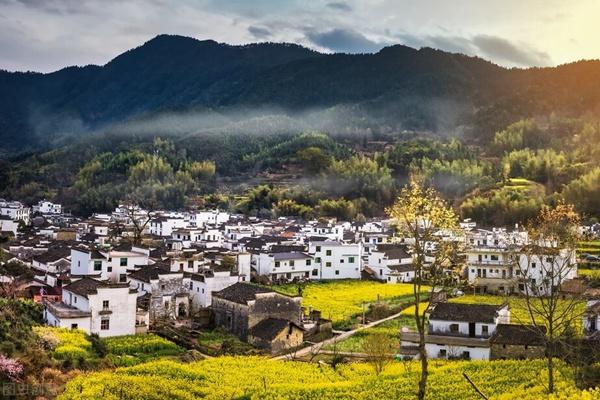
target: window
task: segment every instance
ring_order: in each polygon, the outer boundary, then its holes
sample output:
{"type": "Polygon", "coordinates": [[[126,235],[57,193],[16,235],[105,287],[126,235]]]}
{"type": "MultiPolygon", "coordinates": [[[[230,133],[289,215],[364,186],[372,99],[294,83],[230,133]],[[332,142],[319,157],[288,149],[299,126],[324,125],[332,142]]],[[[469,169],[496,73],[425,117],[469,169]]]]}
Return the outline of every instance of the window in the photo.
{"type": "Polygon", "coordinates": [[[498,255],[492,255],[490,256],[491,260],[496,261],[498,261],[499,258],[498,255]]]}
{"type": "Polygon", "coordinates": [[[354,263],[355,261],[355,257],[349,257],[348,260],[349,263],[354,263]]]}
{"type": "Polygon", "coordinates": [[[142,290],[145,290],[145,286],[143,282],[141,285],[142,290]]]}
{"type": "Polygon", "coordinates": [[[127,258],[120,258],[120,266],[127,266],[127,258]]]}
{"type": "Polygon", "coordinates": [[[107,272],[112,272],[113,268],[112,270],[112,266],[108,266],[107,268],[107,272]]]}
{"type": "Polygon", "coordinates": [[[125,274],[120,274],[119,277],[119,282],[122,283],[126,283],[127,281],[127,275],[125,274]]]}
{"type": "Polygon", "coordinates": [[[78,329],[78,325],[77,323],[73,323],[72,325],[71,323],[71,329],[78,329]]]}
{"type": "Polygon", "coordinates": [[[102,319],[101,320],[100,329],[103,330],[108,330],[110,329],[110,325],[109,320],[108,318],[104,318],[102,319]]]}
{"type": "Polygon", "coordinates": [[[440,358],[446,358],[447,354],[447,353],[446,349],[440,349],[440,350],[439,354],[440,358]]]}
{"type": "Polygon", "coordinates": [[[340,263],[344,263],[344,259],[340,259],[340,263]]]}
{"type": "Polygon", "coordinates": [[[450,324],[449,328],[451,333],[457,333],[459,330],[459,325],[457,324],[450,324]]]}
{"type": "Polygon", "coordinates": [[[75,296],[74,299],[74,303],[77,304],[77,296],[75,296]]]}
{"type": "Polygon", "coordinates": [[[275,266],[276,268],[280,267],[280,262],[278,261],[275,262],[275,266]]]}
{"type": "Polygon", "coordinates": [[[326,262],[326,267],[331,267],[332,266],[331,262],[326,262]]]}
{"type": "Polygon", "coordinates": [[[312,275],[314,276],[318,276],[318,269],[313,269],[312,271],[312,275]]]}
{"type": "Polygon", "coordinates": [[[332,252],[331,250],[326,250],[326,254],[327,256],[331,256],[332,252]]]}
{"type": "Polygon", "coordinates": [[[161,290],[165,290],[166,287],[165,284],[161,284],[161,290]]]}
{"type": "Polygon", "coordinates": [[[322,258],[318,257],[316,259],[315,257],[315,262],[320,263],[321,263],[321,259],[322,258]]]}
{"type": "Polygon", "coordinates": [[[295,266],[295,261],[294,260],[290,260],[289,263],[289,264],[291,267],[295,266]]]}
{"type": "Polygon", "coordinates": [[[103,300],[102,307],[104,309],[108,309],[109,307],[109,300],[103,300]]]}
{"type": "Polygon", "coordinates": [[[335,275],[339,275],[339,270],[335,270],[335,275]]]}
{"type": "Polygon", "coordinates": [[[191,290],[193,290],[193,283],[194,282],[190,281],[189,288],[191,290]]]}
{"type": "Polygon", "coordinates": [[[321,246],[316,246],[316,252],[321,252],[321,246]]]}
{"type": "Polygon", "coordinates": [[[551,263],[555,262],[554,261],[554,258],[552,257],[547,257],[546,260],[546,262],[551,263]]]}
{"type": "Polygon", "coordinates": [[[536,264],[534,261],[532,264],[531,262],[531,267],[532,269],[536,268],[536,264]]]}
{"type": "Polygon", "coordinates": [[[311,265],[311,261],[312,260],[308,259],[306,261],[306,266],[310,266],[311,265]]]}
{"type": "Polygon", "coordinates": [[[487,335],[488,333],[488,326],[486,325],[482,325],[482,335],[487,335]]]}
{"type": "Polygon", "coordinates": [[[95,261],[94,262],[94,271],[101,271],[102,269],[102,261],[98,260],[97,260],[95,261]]]}

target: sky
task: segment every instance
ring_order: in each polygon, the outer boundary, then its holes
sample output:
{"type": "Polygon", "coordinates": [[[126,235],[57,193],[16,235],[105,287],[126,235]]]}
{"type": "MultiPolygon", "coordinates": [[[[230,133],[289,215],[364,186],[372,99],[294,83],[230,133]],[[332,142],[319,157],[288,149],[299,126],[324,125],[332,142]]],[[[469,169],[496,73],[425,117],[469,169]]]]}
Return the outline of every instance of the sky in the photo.
{"type": "Polygon", "coordinates": [[[323,52],[341,52],[352,53],[375,52],[386,46],[400,44],[418,48],[427,46],[444,50],[478,56],[508,67],[552,66],[579,60],[600,58],[600,0],[369,0],[144,0],[0,0],[0,68],[12,71],[29,71],[51,72],[70,65],[105,64],[120,53],[140,45],[159,34],[175,34],[235,44],[269,41],[297,43],[323,52]]]}

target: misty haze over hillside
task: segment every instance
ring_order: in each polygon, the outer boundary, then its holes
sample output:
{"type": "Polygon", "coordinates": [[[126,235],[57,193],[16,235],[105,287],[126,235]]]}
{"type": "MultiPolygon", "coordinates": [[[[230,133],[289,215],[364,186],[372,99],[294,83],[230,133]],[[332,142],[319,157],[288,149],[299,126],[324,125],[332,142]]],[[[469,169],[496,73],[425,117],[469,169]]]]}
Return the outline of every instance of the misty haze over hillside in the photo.
{"type": "Polygon", "coordinates": [[[482,59],[425,48],[418,50],[399,45],[387,47],[375,54],[322,54],[297,45],[265,43],[242,46],[235,46],[177,36],[160,35],[139,47],[122,54],[103,66],[70,67],[50,74],[0,72],[0,149],[5,155],[19,151],[58,146],[69,140],[98,132],[141,134],[280,133],[319,130],[331,133],[426,131],[451,135],[464,135],[478,141],[519,118],[557,113],[577,116],[597,109],[600,99],[600,61],[580,62],[553,68],[519,70],[503,68],[482,59]]]}

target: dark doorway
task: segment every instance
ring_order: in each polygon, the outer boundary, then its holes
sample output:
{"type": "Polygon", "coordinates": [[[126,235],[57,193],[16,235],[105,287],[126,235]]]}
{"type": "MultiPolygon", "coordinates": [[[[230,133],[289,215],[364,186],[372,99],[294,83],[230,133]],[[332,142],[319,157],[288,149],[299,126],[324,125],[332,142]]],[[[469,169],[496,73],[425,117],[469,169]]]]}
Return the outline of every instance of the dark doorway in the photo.
{"type": "Polygon", "coordinates": [[[469,337],[475,337],[475,328],[476,324],[471,322],[470,324],[469,322],[469,337]]]}

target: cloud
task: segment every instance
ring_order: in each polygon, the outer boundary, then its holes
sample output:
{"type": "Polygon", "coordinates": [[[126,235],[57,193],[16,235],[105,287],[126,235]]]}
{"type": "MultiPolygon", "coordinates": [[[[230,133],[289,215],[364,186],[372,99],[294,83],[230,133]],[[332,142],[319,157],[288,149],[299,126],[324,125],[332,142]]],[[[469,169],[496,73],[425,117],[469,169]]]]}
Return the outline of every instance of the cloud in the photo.
{"type": "Polygon", "coordinates": [[[272,33],[271,32],[270,30],[264,27],[256,26],[249,26],[248,28],[248,32],[255,38],[260,39],[264,39],[270,37],[272,33]]]}
{"type": "Polygon", "coordinates": [[[386,45],[386,43],[375,42],[369,39],[360,33],[350,29],[337,28],[328,31],[320,32],[308,31],[306,34],[307,38],[314,44],[318,46],[329,50],[333,52],[348,53],[373,53],[378,51],[386,45]]]}
{"type": "Polygon", "coordinates": [[[537,50],[528,44],[512,42],[502,37],[489,35],[476,35],[472,37],[437,35],[425,35],[421,36],[403,32],[393,36],[406,45],[417,48],[424,47],[431,47],[454,53],[459,53],[472,56],[478,55],[504,65],[515,65],[527,67],[532,66],[547,66],[552,64],[551,57],[545,52],[537,50]]]}
{"type": "Polygon", "coordinates": [[[551,65],[552,61],[549,55],[545,52],[539,51],[525,44],[516,44],[506,39],[500,37],[488,35],[477,35],[472,38],[472,43],[483,53],[487,56],[495,60],[499,59],[511,63],[517,64],[523,66],[546,66],[551,65]]]}
{"type": "Polygon", "coordinates": [[[342,2],[331,2],[326,4],[327,7],[335,10],[347,12],[351,12],[352,11],[352,7],[346,3],[342,2]]]}

